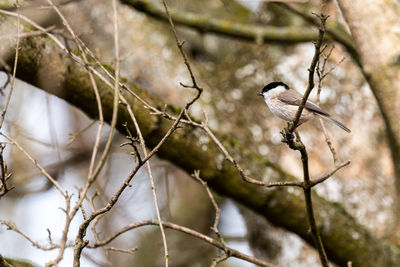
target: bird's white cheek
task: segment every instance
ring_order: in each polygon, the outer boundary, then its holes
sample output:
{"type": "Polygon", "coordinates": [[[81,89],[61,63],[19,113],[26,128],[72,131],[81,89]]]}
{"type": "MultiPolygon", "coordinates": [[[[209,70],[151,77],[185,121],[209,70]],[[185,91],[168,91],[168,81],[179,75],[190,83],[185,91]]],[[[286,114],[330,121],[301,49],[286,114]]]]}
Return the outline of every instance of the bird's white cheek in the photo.
{"type": "Polygon", "coordinates": [[[268,101],[277,97],[281,92],[281,90],[277,89],[273,90],[271,90],[267,92],[263,93],[264,100],[267,102],[268,101]]]}

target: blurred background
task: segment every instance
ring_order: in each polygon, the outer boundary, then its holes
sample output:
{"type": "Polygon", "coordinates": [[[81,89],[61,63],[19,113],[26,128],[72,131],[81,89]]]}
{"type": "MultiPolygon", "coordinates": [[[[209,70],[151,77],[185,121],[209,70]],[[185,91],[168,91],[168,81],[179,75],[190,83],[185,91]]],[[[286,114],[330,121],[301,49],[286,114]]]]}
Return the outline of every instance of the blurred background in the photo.
{"type": "MultiPolygon", "coordinates": [[[[262,155],[298,178],[302,175],[301,162],[298,155],[281,142],[280,130],[287,124],[273,116],[257,93],[269,82],[282,81],[301,92],[306,90],[309,66],[315,49],[312,42],[284,43],[268,43],[260,41],[246,41],[210,33],[202,33],[187,27],[178,26],[177,30],[187,52],[198,82],[206,90],[190,111],[195,118],[204,119],[203,112],[207,113],[211,130],[229,135],[247,149],[262,155]]],[[[320,106],[351,129],[352,133],[348,134],[331,124],[325,124],[340,161],[351,160],[351,164],[317,187],[316,191],[326,199],[340,203],[357,219],[379,236],[389,235],[395,213],[393,209],[394,181],[392,166],[383,123],[375,100],[359,69],[345,49],[340,45],[329,41],[328,46],[334,48],[327,64],[335,69],[323,83],[320,106]]],[[[15,138],[65,189],[77,196],[77,187],[83,187],[87,173],[97,128],[97,124],[76,108],[56,97],[17,80],[2,131],[15,138]],[[93,124],[81,134],[76,134],[93,124]]],[[[121,52],[121,75],[151,91],[166,102],[180,107],[193,96],[193,90],[181,87],[178,82],[189,83],[189,76],[178,50],[169,25],[132,8],[118,3],[121,52]]],[[[53,186],[23,154],[13,146],[7,145],[4,154],[15,188],[0,199],[0,219],[12,221],[31,238],[39,243],[47,244],[49,228],[53,241],[60,238],[64,224],[65,200],[53,186]]],[[[231,247],[282,266],[319,266],[318,254],[301,239],[294,234],[268,223],[265,219],[232,201],[214,194],[222,211],[219,229],[231,247]]],[[[210,235],[215,211],[203,187],[172,163],[156,158],[151,158],[162,218],[210,235]]],[[[289,25],[310,26],[304,20],[278,5],[261,1],[214,1],[168,0],[171,9],[258,26],[271,25],[284,28],[289,25]]],[[[68,1],[60,7],[75,32],[103,62],[114,66],[112,7],[110,0],[87,0],[83,1],[68,1]]],[[[159,231],[156,227],[145,227],[125,233],[113,242],[112,247],[139,249],[131,255],[119,252],[106,252],[103,248],[83,250],[82,266],[164,266],[163,249],[159,231]]],[[[147,173],[144,167],[133,179],[133,187],[128,189],[111,212],[102,218],[96,229],[101,234],[110,233],[130,223],[155,218],[155,211],[147,173]]],[[[89,194],[100,193],[96,200],[100,207],[107,203],[132,168],[132,158],[128,149],[119,147],[125,141],[124,134],[117,133],[113,141],[112,151],[104,169],[89,194]]],[[[178,232],[167,230],[171,266],[208,266],[219,251],[203,242],[178,232]]],[[[335,165],[317,119],[300,127],[300,133],[309,153],[311,174],[315,177],[332,169],[335,165]]],[[[0,226],[0,253],[6,257],[27,259],[40,267],[57,256],[57,251],[43,251],[34,247],[19,235],[0,226]]],[[[60,25],[57,15],[44,1],[26,1],[28,6],[22,12],[37,21],[49,25],[60,25]]],[[[343,21],[335,2],[328,1],[327,11],[330,17],[328,21],[343,21]]],[[[319,1],[312,0],[297,7],[307,13],[319,10],[319,1]]],[[[71,226],[69,237],[73,242],[77,229],[82,221],[82,215],[78,213],[71,226]]],[[[218,266],[253,266],[241,260],[229,259],[218,266]]],[[[59,266],[71,266],[73,249],[69,248],[59,266]]],[[[3,108],[9,88],[2,89],[0,101],[3,108]]],[[[103,131],[102,146],[104,146],[109,129],[107,125],[103,131]]],[[[6,74],[0,73],[0,85],[6,81],[6,74]]],[[[309,99],[316,100],[315,89],[309,99]]],[[[157,1],[150,1],[155,5],[162,5],[157,1]]]]}

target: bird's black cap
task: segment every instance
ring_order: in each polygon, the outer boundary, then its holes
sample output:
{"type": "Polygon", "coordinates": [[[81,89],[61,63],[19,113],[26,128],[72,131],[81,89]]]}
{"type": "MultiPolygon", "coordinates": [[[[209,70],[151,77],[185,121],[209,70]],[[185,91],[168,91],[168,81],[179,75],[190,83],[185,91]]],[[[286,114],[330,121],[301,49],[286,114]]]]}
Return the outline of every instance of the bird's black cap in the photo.
{"type": "Polygon", "coordinates": [[[286,84],[282,82],[272,82],[268,84],[261,90],[263,91],[257,94],[260,95],[261,95],[266,92],[279,86],[283,86],[285,89],[289,90],[289,86],[286,84]]]}
{"type": "Polygon", "coordinates": [[[288,90],[289,90],[289,86],[286,84],[282,82],[272,82],[268,84],[263,88],[262,92],[266,92],[279,86],[283,86],[284,87],[288,90]]]}

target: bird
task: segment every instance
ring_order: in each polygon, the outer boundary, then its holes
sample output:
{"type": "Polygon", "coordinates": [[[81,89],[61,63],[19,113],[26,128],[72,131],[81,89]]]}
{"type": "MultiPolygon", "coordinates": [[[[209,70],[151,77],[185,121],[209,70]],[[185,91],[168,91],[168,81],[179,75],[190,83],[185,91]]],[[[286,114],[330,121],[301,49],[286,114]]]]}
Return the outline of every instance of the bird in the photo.
{"type": "MultiPolygon", "coordinates": [[[[296,113],[301,102],[303,97],[303,95],[291,88],[286,84],[282,82],[271,82],[264,87],[257,95],[262,96],[267,105],[272,113],[276,116],[286,121],[292,121],[295,119],[296,113]]],[[[339,121],[331,117],[328,113],[323,110],[317,105],[311,101],[307,100],[304,108],[300,117],[298,125],[299,125],[311,119],[316,115],[329,121],[333,123],[345,131],[349,133],[352,131],[339,121]]]]}

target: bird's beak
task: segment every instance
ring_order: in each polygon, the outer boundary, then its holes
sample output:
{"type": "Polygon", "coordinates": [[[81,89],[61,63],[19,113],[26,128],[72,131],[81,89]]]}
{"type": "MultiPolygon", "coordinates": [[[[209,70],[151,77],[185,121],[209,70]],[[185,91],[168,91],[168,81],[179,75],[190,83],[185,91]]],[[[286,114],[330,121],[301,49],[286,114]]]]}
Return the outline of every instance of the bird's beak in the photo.
{"type": "Polygon", "coordinates": [[[262,92],[260,92],[256,95],[260,96],[263,96],[262,92]]]}

